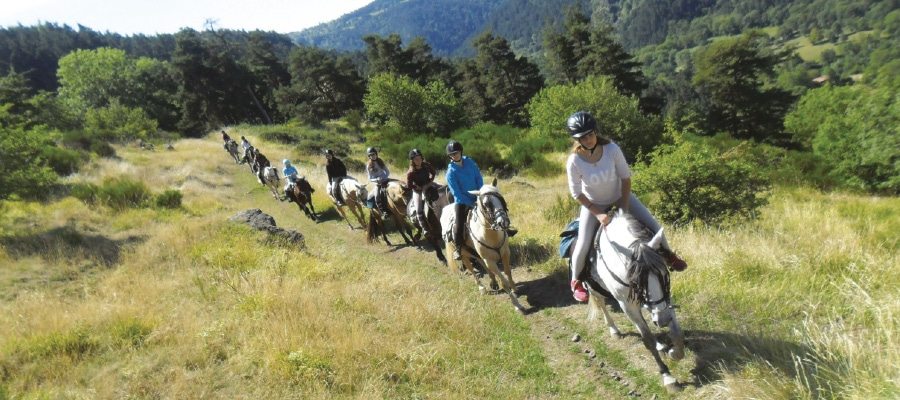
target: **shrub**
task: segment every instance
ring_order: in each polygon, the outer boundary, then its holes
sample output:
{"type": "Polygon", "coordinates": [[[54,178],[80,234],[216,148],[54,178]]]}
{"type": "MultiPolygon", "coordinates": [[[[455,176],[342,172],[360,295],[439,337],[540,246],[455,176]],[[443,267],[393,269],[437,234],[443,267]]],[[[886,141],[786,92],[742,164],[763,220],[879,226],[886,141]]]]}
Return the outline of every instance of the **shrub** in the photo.
{"type": "Polygon", "coordinates": [[[683,224],[697,220],[711,224],[719,224],[743,218],[752,217],[765,202],[765,195],[770,183],[756,171],[755,165],[748,160],[746,146],[738,146],[721,154],[706,145],[679,140],[676,145],[663,145],[651,154],[652,164],[640,163],[635,166],[634,191],[658,217],[670,223],[683,224]]]}
{"type": "Polygon", "coordinates": [[[377,120],[381,120],[406,132],[423,132],[440,135],[445,134],[465,124],[465,112],[454,92],[441,81],[434,81],[423,86],[408,77],[391,74],[380,74],[370,78],[368,91],[364,99],[367,114],[377,120]]]}
{"type": "Polygon", "coordinates": [[[49,167],[42,153],[47,145],[48,134],[39,131],[0,126],[0,200],[15,196],[26,198],[38,198],[43,196],[51,186],[55,184],[57,177],[53,170],[49,167]]]}
{"type": "Polygon", "coordinates": [[[85,116],[84,130],[89,136],[106,141],[116,141],[142,139],[146,139],[157,132],[157,122],[147,116],[141,108],[132,108],[121,105],[116,101],[112,101],[109,106],[102,108],[93,108],[88,110],[85,116]]]}
{"type": "Polygon", "coordinates": [[[646,154],[657,145],[662,137],[663,127],[659,118],[642,114],[639,109],[637,98],[624,96],[618,92],[610,78],[603,76],[592,76],[575,85],[559,85],[546,88],[533,97],[527,106],[532,126],[537,134],[550,140],[558,151],[570,146],[571,140],[565,129],[566,120],[573,112],[581,110],[590,112],[597,120],[600,133],[610,138],[619,144],[629,161],[634,160],[637,154],[646,154]]]}
{"type": "Polygon", "coordinates": [[[283,124],[249,128],[254,132],[262,139],[268,141],[292,145],[296,146],[299,152],[306,154],[320,154],[326,149],[331,149],[339,156],[343,157],[349,154],[348,137],[328,130],[312,128],[288,123],[290,124],[283,124]]]}
{"type": "Polygon", "coordinates": [[[800,100],[796,109],[786,117],[785,127],[801,143],[811,145],[814,155],[823,162],[830,176],[842,186],[891,194],[900,193],[900,138],[900,112],[894,92],[887,88],[872,88],[860,85],[851,87],[826,87],[808,91],[800,100]]]}
{"type": "Polygon", "coordinates": [[[149,190],[143,182],[134,180],[124,177],[107,179],[100,187],[98,195],[101,202],[110,207],[116,209],[121,209],[139,207],[143,206],[147,200],[151,197],[149,190]]]}
{"type": "Polygon", "coordinates": [[[181,207],[182,201],[182,193],[178,190],[173,190],[169,189],[155,196],[154,203],[156,207],[161,208],[168,208],[172,209],[181,207]]]}
{"type": "Polygon", "coordinates": [[[88,204],[95,204],[98,200],[98,194],[100,189],[97,185],[90,183],[76,183],[71,186],[70,191],[70,195],[88,204]]]}
{"type": "Polygon", "coordinates": [[[96,154],[101,157],[111,158],[116,155],[114,148],[109,144],[105,142],[100,141],[96,141],[90,144],[90,151],[96,154]]]}
{"type": "Polygon", "coordinates": [[[88,158],[85,153],[52,145],[49,145],[43,148],[42,155],[47,161],[48,165],[60,176],[65,176],[77,172],[80,167],[88,158]]]}

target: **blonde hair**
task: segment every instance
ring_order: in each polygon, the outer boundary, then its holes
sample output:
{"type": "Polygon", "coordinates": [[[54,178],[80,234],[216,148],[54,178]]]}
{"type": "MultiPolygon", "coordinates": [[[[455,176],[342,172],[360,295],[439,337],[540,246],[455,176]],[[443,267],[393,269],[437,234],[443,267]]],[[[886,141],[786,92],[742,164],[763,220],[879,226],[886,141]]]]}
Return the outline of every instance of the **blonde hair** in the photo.
{"type": "MultiPolygon", "coordinates": [[[[611,140],[608,138],[599,134],[595,129],[593,133],[597,136],[598,145],[605,145],[611,143],[611,140]]],[[[580,149],[585,149],[577,138],[575,140],[570,152],[575,153],[580,149]]]]}

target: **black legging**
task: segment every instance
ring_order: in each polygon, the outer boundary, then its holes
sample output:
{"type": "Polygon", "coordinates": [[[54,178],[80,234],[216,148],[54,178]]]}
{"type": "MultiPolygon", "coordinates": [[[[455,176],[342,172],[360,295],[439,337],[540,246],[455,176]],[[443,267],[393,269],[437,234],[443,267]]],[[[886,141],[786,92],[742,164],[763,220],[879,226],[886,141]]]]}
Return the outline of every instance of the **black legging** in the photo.
{"type": "Polygon", "coordinates": [[[457,246],[461,247],[465,245],[465,230],[468,214],[472,208],[464,204],[459,203],[455,203],[455,221],[454,234],[453,238],[457,246]]]}

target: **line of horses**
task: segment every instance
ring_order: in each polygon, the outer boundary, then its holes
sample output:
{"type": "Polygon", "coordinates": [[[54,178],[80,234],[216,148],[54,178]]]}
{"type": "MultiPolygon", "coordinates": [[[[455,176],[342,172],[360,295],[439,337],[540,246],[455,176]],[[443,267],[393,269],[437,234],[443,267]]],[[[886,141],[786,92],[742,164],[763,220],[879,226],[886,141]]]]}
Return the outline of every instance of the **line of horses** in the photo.
{"type": "MultiPolygon", "coordinates": [[[[490,289],[498,290],[497,278],[517,311],[524,314],[525,310],[517,298],[516,285],[511,273],[509,235],[510,218],[506,201],[498,188],[496,179],[471,193],[477,197],[476,205],[466,222],[467,228],[466,246],[461,247],[461,267],[454,258],[447,259],[443,253],[452,254],[455,249],[450,237],[455,217],[451,196],[447,187],[435,183],[425,188],[424,225],[420,224],[411,203],[411,190],[401,181],[392,180],[386,183],[386,208],[371,207],[367,223],[364,210],[368,193],[366,185],[349,176],[339,182],[342,203],[328,194],[336,211],[352,231],[356,228],[349,218],[348,211],[366,232],[367,242],[372,243],[380,236],[388,245],[392,245],[387,236],[386,220],[391,219],[406,243],[423,249],[421,238],[433,249],[437,258],[454,270],[465,270],[474,278],[481,294],[487,293],[476,267],[486,270],[491,280],[490,289]]],[[[611,337],[623,337],[605,307],[606,299],[615,301],[640,332],[643,343],[656,362],[665,388],[673,392],[682,388],[659,355],[667,355],[677,361],[684,357],[684,336],[676,317],[670,289],[670,275],[664,261],[657,251],[664,239],[663,230],[653,234],[632,216],[619,210],[608,225],[598,230],[593,240],[594,251],[589,260],[589,319],[593,321],[602,310],[611,337]],[[669,343],[659,342],[643,316],[642,309],[648,310],[652,321],[658,328],[668,328],[669,343]]],[[[255,155],[259,152],[252,147],[239,157],[237,143],[231,140],[225,143],[225,148],[236,164],[246,160],[259,182],[269,188],[274,198],[281,201],[278,189],[280,180],[274,167],[258,165],[255,155]]],[[[303,176],[287,187],[285,196],[313,221],[320,222],[312,203],[313,188],[303,176]]]]}

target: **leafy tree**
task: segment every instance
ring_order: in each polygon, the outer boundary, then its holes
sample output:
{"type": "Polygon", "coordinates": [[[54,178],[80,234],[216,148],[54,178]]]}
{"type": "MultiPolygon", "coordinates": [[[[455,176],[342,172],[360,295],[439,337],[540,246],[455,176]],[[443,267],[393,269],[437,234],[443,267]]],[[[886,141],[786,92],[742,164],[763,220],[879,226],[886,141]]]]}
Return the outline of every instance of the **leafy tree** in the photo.
{"type": "Polygon", "coordinates": [[[782,125],[784,117],[794,98],[787,92],[778,88],[764,86],[762,78],[772,76],[776,65],[784,58],[785,54],[767,50],[764,34],[752,32],[736,38],[721,39],[696,52],[694,58],[695,72],[693,83],[701,95],[709,101],[708,121],[711,132],[725,131],[737,138],[779,143],[784,140],[782,125]]]}
{"type": "Polygon", "coordinates": [[[647,85],[639,68],[640,64],[615,40],[613,26],[604,22],[592,23],[589,17],[575,7],[568,7],[562,33],[546,30],[544,42],[549,64],[557,81],[572,84],[582,80],[591,75],[612,75],[616,88],[626,95],[640,96],[647,85]]]}
{"type": "Polygon", "coordinates": [[[349,110],[362,108],[362,100],[364,92],[363,82],[350,58],[338,57],[331,53],[312,47],[298,47],[291,53],[289,67],[291,75],[291,84],[276,91],[279,110],[287,116],[296,117],[305,122],[316,124],[326,119],[339,117],[349,110]]]}
{"type": "Polygon", "coordinates": [[[77,112],[82,113],[91,108],[98,108],[107,106],[112,99],[121,99],[130,97],[129,83],[134,71],[133,63],[129,61],[123,50],[108,48],[100,48],[93,50],[76,50],[59,59],[59,68],[57,72],[60,84],[59,95],[63,102],[77,112]]]}
{"type": "MultiPolygon", "coordinates": [[[[15,126],[10,126],[0,123],[0,201],[11,197],[30,198],[40,198],[56,181],[57,177],[53,171],[47,164],[43,149],[47,146],[47,134],[38,130],[26,129],[21,125],[15,126]]],[[[9,120],[9,102],[5,105],[0,105],[0,121],[9,120]]]]}
{"type": "Polygon", "coordinates": [[[454,92],[441,81],[433,81],[424,86],[407,77],[391,74],[381,74],[373,77],[369,82],[368,92],[364,99],[367,113],[375,118],[384,120],[407,133],[428,133],[448,136],[451,131],[462,125],[464,118],[461,105],[454,92]]]}
{"type": "Polygon", "coordinates": [[[262,33],[257,31],[250,34],[248,52],[245,62],[252,79],[250,91],[257,94],[269,114],[277,111],[277,103],[275,97],[275,91],[280,87],[289,85],[291,77],[286,65],[278,56],[274,44],[266,39],[262,33]]]}
{"type": "Polygon", "coordinates": [[[597,121],[600,134],[610,138],[618,143],[629,160],[634,160],[636,155],[640,153],[646,154],[659,144],[662,137],[662,125],[658,117],[645,115],[640,112],[637,98],[624,96],[617,91],[610,77],[600,76],[592,76],[577,84],[552,86],[544,89],[533,98],[527,107],[533,129],[539,135],[549,139],[556,144],[556,149],[561,149],[571,143],[569,135],[565,133],[565,122],[569,115],[580,110],[591,112],[597,121]]]}
{"type": "Polygon", "coordinates": [[[505,39],[494,35],[490,32],[485,32],[472,43],[478,52],[472,63],[463,70],[463,83],[464,98],[478,98],[477,102],[485,106],[484,114],[487,120],[502,124],[511,124],[523,127],[527,122],[524,106],[543,86],[543,80],[536,65],[530,62],[527,58],[516,56],[505,39]]]}
{"type": "Polygon", "coordinates": [[[785,128],[793,134],[797,141],[812,147],[813,153],[826,165],[830,175],[846,187],[895,194],[900,193],[900,140],[900,111],[894,89],[888,88],[872,88],[864,86],[842,87],[827,86],[809,91],[801,98],[796,109],[785,118],[785,128]]]}
{"type": "Polygon", "coordinates": [[[139,108],[131,108],[120,104],[115,100],[106,107],[87,110],[85,117],[84,130],[89,136],[99,139],[110,141],[132,140],[140,138],[144,140],[157,132],[157,122],[147,117],[143,110],[139,108]]]}

